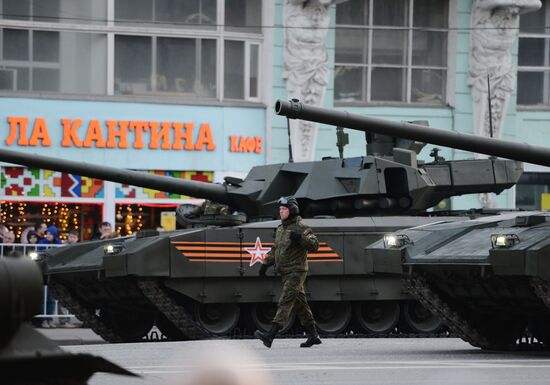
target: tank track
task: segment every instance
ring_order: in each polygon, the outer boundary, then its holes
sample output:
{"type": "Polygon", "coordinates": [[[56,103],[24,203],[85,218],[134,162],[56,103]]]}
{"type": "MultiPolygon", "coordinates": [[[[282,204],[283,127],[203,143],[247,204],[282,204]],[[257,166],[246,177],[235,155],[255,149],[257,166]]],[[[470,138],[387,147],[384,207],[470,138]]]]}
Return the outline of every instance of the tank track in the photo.
{"type": "Polygon", "coordinates": [[[436,293],[431,288],[426,278],[416,273],[411,273],[410,275],[403,278],[405,286],[409,293],[425,307],[440,317],[447,326],[451,333],[469,343],[473,346],[479,347],[485,349],[491,349],[490,343],[483,337],[479,331],[475,328],[436,293]]]}
{"type": "MultiPolygon", "coordinates": [[[[156,280],[146,279],[137,281],[138,286],[149,301],[173,323],[187,339],[209,339],[213,338],[230,339],[254,339],[253,330],[236,330],[229,335],[221,337],[214,336],[195,322],[185,308],[179,304],[171,297],[165,291],[156,280]]],[[[56,298],[75,316],[107,342],[116,343],[123,342],[122,338],[113,329],[94,313],[83,305],[71,294],[65,286],[58,282],[51,281],[48,286],[56,298]]],[[[454,336],[446,332],[429,334],[421,333],[392,333],[385,335],[366,333],[346,333],[323,335],[322,338],[385,338],[389,337],[396,338],[444,338],[454,336]]],[[[304,338],[303,332],[290,332],[278,336],[278,338],[304,338]]],[[[145,340],[155,341],[168,339],[164,336],[146,336],[145,340]]]]}
{"type": "Polygon", "coordinates": [[[110,326],[104,322],[93,312],[84,306],[73,296],[71,294],[64,285],[54,281],[50,281],[48,284],[48,288],[56,298],[60,302],[68,309],[71,314],[73,314],[81,321],[107,342],[116,343],[123,342],[122,338],[110,326]]]}
{"type": "MultiPolygon", "coordinates": [[[[362,339],[367,338],[371,339],[398,338],[404,339],[409,338],[455,338],[456,336],[447,332],[429,334],[425,333],[391,333],[387,334],[363,333],[356,333],[324,334],[320,334],[320,339],[362,339]]],[[[239,331],[234,331],[228,335],[214,337],[221,340],[231,340],[256,339],[251,330],[241,330],[239,331]]],[[[152,329],[144,339],[144,341],[151,342],[166,341],[170,341],[170,339],[159,331],[152,329]]],[[[288,333],[277,335],[276,339],[304,339],[308,337],[302,332],[297,332],[295,333],[288,333]]]]}
{"type": "Polygon", "coordinates": [[[530,283],[533,289],[535,294],[541,299],[546,307],[550,309],[550,282],[537,277],[530,278],[530,283]]]}
{"type": "Polygon", "coordinates": [[[150,279],[144,279],[137,282],[138,286],[151,303],[175,326],[179,329],[186,338],[193,339],[204,339],[212,337],[210,333],[195,322],[183,306],[178,303],[171,297],[167,293],[159,284],[158,281],[150,279]]]}

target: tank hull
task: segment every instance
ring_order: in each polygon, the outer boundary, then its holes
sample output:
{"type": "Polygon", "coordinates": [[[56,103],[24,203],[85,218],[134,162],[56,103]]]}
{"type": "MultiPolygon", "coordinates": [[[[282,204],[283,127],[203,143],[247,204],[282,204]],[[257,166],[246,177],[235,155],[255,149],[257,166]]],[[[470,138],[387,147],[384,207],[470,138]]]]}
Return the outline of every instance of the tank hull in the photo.
{"type": "MultiPolygon", "coordinates": [[[[48,252],[43,269],[49,283],[60,301],[80,318],[92,318],[92,327],[107,340],[114,342],[139,341],[154,322],[162,324],[165,332],[176,338],[205,338],[213,334],[230,335],[236,330],[249,333],[269,321],[267,313],[273,312],[281,292],[280,278],[270,272],[266,278],[258,277],[259,261],[254,262],[259,250],[265,252],[271,247],[274,233],[280,221],[265,221],[228,228],[209,227],[118,239],[102,242],[83,243],[77,247],[56,249],[48,252]],[[122,325],[136,319],[148,320],[131,335],[120,335],[124,329],[122,325]],[[172,333],[166,328],[182,323],[191,325],[192,332],[186,325],[172,333]],[[221,327],[206,312],[219,312],[221,327]],[[116,251],[110,254],[105,251],[107,245],[113,245],[116,251]],[[258,312],[264,314],[263,324],[258,318],[258,312]],[[173,322],[165,323],[172,316],[173,322]]],[[[321,243],[319,250],[308,255],[309,269],[306,291],[314,312],[326,314],[325,330],[321,319],[320,329],[327,334],[341,334],[350,331],[380,334],[394,332],[404,307],[413,299],[404,289],[400,277],[393,275],[370,275],[365,257],[365,246],[382,237],[385,233],[419,224],[440,221],[438,217],[362,217],[346,219],[307,219],[303,220],[313,229],[321,243]]],[[[432,329],[411,329],[420,333],[438,331],[437,322],[432,329]]],[[[461,219],[457,217],[447,217],[449,221],[461,219]]]]}

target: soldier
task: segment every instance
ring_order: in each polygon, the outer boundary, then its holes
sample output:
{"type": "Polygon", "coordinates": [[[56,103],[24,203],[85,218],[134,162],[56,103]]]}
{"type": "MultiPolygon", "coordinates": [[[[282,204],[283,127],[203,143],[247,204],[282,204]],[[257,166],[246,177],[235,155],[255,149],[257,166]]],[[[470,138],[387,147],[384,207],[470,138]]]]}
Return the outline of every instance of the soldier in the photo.
{"type": "Polygon", "coordinates": [[[261,339],[266,347],[270,347],[277,333],[287,322],[292,311],[296,312],[302,325],[307,333],[308,339],[299,346],[306,347],[321,344],[313,316],[307,301],[304,289],[304,283],[308,272],[307,251],[313,252],[318,249],[319,243],[311,229],[303,223],[299,215],[299,208],[297,200],[292,197],[281,197],[279,201],[279,213],[282,223],[277,228],[273,247],[266,256],[259,272],[260,276],[265,276],[268,267],[274,265],[277,271],[281,276],[283,287],[276,314],[272,322],[271,331],[265,332],[258,330],[254,333],[255,337],[261,339]]]}

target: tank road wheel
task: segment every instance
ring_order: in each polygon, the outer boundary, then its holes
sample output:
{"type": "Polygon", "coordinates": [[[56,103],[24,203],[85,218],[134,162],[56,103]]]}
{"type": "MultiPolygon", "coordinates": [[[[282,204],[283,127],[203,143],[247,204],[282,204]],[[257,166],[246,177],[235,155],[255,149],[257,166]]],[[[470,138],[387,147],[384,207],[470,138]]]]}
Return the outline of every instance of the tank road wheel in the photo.
{"type": "Polygon", "coordinates": [[[223,303],[199,303],[195,305],[195,319],[200,326],[212,334],[217,335],[228,335],[235,327],[239,323],[240,308],[237,304],[223,303]]]}
{"type": "Polygon", "coordinates": [[[158,312],[155,319],[155,324],[162,334],[170,340],[178,341],[189,340],[172,322],[168,320],[164,314],[158,312]]]}
{"type": "Polygon", "coordinates": [[[442,329],[443,325],[442,321],[438,317],[434,315],[420,303],[416,301],[405,301],[403,308],[403,320],[407,329],[415,333],[422,333],[429,334],[436,333],[442,329]]]}
{"type": "Polygon", "coordinates": [[[318,331],[322,334],[337,334],[341,333],[345,330],[352,318],[352,307],[349,302],[339,301],[328,301],[326,302],[317,302],[312,304],[312,308],[318,331]]]}
{"type": "MultiPolygon", "coordinates": [[[[250,318],[252,319],[254,326],[258,329],[262,331],[267,331],[271,329],[272,324],[272,320],[275,316],[277,309],[277,304],[273,303],[255,303],[250,308],[250,318]]],[[[280,333],[284,333],[291,329],[295,321],[295,315],[293,311],[286,325],[281,329],[280,333]]]]}
{"type": "Polygon", "coordinates": [[[387,334],[394,330],[399,320],[400,308],[398,301],[363,301],[355,304],[355,326],[359,329],[358,331],[366,333],[383,334],[387,334]]]}
{"type": "Polygon", "coordinates": [[[151,329],[154,323],[154,312],[121,312],[102,309],[100,312],[100,319],[112,328],[117,335],[121,338],[122,342],[137,342],[141,341],[151,329]]]}

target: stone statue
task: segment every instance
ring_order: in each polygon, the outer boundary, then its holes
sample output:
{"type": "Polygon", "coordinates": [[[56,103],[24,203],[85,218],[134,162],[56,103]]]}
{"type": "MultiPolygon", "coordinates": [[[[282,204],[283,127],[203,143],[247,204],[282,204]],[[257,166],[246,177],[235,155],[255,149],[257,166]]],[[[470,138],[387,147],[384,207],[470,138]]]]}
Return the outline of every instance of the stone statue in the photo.
{"type": "MultiPolygon", "coordinates": [[[[493,137],[497,138],[501,137],[505,117],[510,96],[516,85],[516,70],[513,65],[511,49],[517,38],[518,18],[521,13],[525,13],[539,9],[541,5],[540,0],[473,0],[471,15],[471,35],[468,84],[471,88],[473,103],[473,123],[475,135],[490,136],[489,108],[488,103],[488,81],[490,86],[493,137]]],[[[492,198],[487,194],[480,194],[480,200],[485,207],[492,207],[492,198]]]]}
{"type": "MultiPolygon", "coordinates": [[[[286,0],[284,12],[284,24],[285,30],[283,78],[286,82],[286,87],[289,99],[295,98],[306,104],[318,106],[322,104],[326,90],[329,72],[328,65],[329,61],[325,43],[330,20],[329,15],[329,8],[334,0],[286,0]]],[[[313,160],[317,133],[317,123],[298,120],[290,120],[290,127],[294,161],[306,161],[313,160]]]]}
{"type": "Polygon", "coordinates": [[[516,77],[516,71],[513,65],[511,49],[517,38],[517,25],[519,14],[539,9],[541,5],[540,0],[474,0],[471,15],[471,40],[468,84],[472,87],[474,118],[474,132],[479,135],[489,136],[489,119],[487,99],[489,80],[491,91],[491,107],[493,119],[493,137],[500,138],[507,106],[511,93],[515,89],[516,77]]]}

